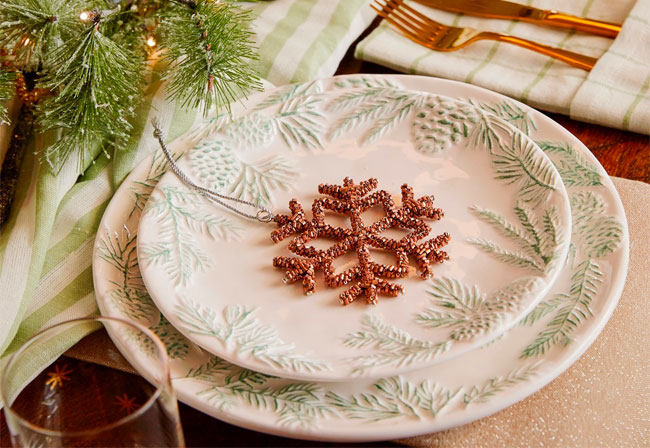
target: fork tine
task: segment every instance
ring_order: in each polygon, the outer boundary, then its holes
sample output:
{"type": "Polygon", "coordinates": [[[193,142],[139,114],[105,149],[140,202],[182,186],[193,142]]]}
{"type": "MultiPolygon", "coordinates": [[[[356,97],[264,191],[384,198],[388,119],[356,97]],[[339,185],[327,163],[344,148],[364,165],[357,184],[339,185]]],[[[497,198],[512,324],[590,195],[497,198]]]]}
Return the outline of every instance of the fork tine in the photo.
{"type": "Polygon", "coordinates": [[[428,39],[430,36],[427,29],[415,23],[399,9],[399,3],[389,0],[385,5],[376,0],[376,3],[380,4],[384,13],[388,12],[389,16],[382,15],[386,20],[394,26],[399,28],[402,31],[407,30],[421,39],[428,39]]]}
{"type": "Polygon", "coordinates": [[[403,9],[418,17],[425,26],[434,28],[436,31],[442,29],[447,28],[447,26],[439,23],[433,20],[415,9],[404,3],[400,0],[401,6],[403,9]]]}
{"type": "Polygon", "coordinates": [[[423,16],[418,12],[411,8],[402,1],[404,0],[385,0],[390,4],[393,9],[393,13],[398,13],[406,17],[412,23],[419,25],[419,28],[426,32],[432,31],[437,32],[440,27],[440,25],[434,22],[428,21],[429,19],[425,16],[423,16]],[[412,14],[416,12],[416,15],[412,14]]]}
{"type": "Polygon", "coordinates": [[[374,5],[370,5],[372,9],[376,11],[378,15],[384,18],[387,22],[393,26],[399,31],[406,37],[416,43],[431,49],[435,49],[431,43],[427,39],[420,36],[402,25],[394,20],[390,15],[390,10],[389,8],[385,8],[376,0],[376,2],[383,8],[380,10],[374,5]],[[385,9],[389,10],[387,13],[385,9]]]}

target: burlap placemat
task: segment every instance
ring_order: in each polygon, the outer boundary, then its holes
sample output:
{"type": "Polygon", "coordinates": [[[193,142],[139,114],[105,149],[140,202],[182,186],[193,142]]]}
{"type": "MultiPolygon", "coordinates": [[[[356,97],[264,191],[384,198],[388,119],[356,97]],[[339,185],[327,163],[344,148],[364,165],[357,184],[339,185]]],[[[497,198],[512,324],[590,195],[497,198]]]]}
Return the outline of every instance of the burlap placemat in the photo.
{"type": "MultiPolygon", "coordinates": [[[[613,177],[626,211],[630,232],[630,265],[625,288],[617,308],[602,333],[582,357],[564,373],[544,388],[518,403],[496,414],[454,429],[397,441],[403,444],[416,447],[572,447],[650,447],[650,441],[650,251],[650,219],[646,216],[650,208],[650,185],[613,177]]],[[[67,352],[67,356],[135,373],[109,340],[105,332],[101,330],[86,338],[67,352]]]]}

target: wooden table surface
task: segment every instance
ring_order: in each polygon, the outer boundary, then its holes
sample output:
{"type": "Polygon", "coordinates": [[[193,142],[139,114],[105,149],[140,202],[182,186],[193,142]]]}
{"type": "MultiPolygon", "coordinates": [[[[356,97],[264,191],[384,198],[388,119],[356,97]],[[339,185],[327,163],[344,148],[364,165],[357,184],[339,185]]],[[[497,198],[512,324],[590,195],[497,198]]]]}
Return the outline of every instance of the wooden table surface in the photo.
{"type": "MultiPolygon", "coordinates": [[[[547,114],[581,140],[592,152],[610,175],[650,183],[650,137],[638,134],[580,122],[558,114],[547,114]]],[[[217,420],[179,402],[179,408],[187,446],[345,446],[347,445],[300,441],[267,435],[239,428],[217,420]]],[[[354,43],[344,58],[336,74],[373,73],[388,74],[397,72],[378,65],[356,60],[353,57],[354,43]]],[[[10,446],[9,436],[4,416],[0,411],[0,446],[10,446]]],[[[389,442],[368,444],[356,444],[353,446],[398,446],[389,442]]],[[[360,39],[366,36],[366,32],[360,39]]]]}

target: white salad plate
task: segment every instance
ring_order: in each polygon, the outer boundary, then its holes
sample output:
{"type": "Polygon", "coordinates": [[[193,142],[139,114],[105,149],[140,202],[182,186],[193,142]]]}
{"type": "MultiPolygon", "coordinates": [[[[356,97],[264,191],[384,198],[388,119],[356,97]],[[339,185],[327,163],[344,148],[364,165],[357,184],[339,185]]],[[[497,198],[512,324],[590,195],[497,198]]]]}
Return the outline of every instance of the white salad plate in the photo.
{"type": "MultiPolygon", "coordinates": [[[[142,282],[136,254],[137,232],[143,204],[167,166],[160,151],[140,164],[124,182],[108,206],[98,232],[93,262],[94,283],[101,314],[137,321],[151,328],[166,344],[171,361],[172,381],[180,401],[224,421],[251,429],[283,436],[316,440],[347,441],[366,441],[392,439],[434,432],[467,423],[498,411],[530,395],[551,381],[577,360],[599,334],[616,306],[625,281],[629,253],[627,224],[621,202],[610,178],[585,146],[561,126],[532,108],[493,92],[457,82],[414,76],[366,76],[339,77],[319,82],[324,91],[352,83],[367,85],[390,83],[402,88],[468,100],[505,119],[531,136],[551,159],[562,176],[571,202],[573,227],[569,254],[562,259],[563,267],[559,276],[541,302],[514,327],[490,344],[434,366],[375,380],[359,379],[335,383],[294,381],[255,372],[230,363],[201,349],[178,332],[155,306],[142,282]]],[[[124,356],[146,377],[151,375],[147,368],[152,351],[139,340],[108,332],[124,356]]],[[[196,143],[191,134],[177,140],[169,147],[178,154],[193,147],[196,143]]],[[[486,299],[481,295],[475,303],[471,292],[461,288],[456,293],[459,301],[479,307],[486,299]]],[[[401,334],[393,333],[394,344],[404,342],[401,334]]],[[[295,298],[309,302],[313,297],[295,298]]]]}
{"type": "Polygon", "coordinates": [[[328,85],[316,82],[279,88],[246,101],[247,112],[216,127],[177,162],[182,171],[200,186],[269,207],[274,213],[297,219],[286,223],[288,237],[275,244],[269,236],[279,225],[245,219],[203,197],[171,171],[161,177],[145,207],[138,229],[138,256],[144,284],[158,309],[183,335],[211,353],[240,366],[267,374],[306,381],[348,381],[352,378],[379,378],[440,363],[479,347],[498,337],[534,308],[558,276],[570,243],[571,215],[567,193],[555,166],[526,134],[482,107],[435,94],[400,88],[387,81],[362,84],[342,81],[328,85]],[[343,180],[349,176],[358,185],[374,177],[379,185],[359,191],[343,180]],[[335,186],[328,194],[318,194],[319,184],[335,186]],[[421,263],[429,250],[434,262],[425,268],[421,263]],[[426,209],[441,208],[445,215],[440,219],[426,209]],[[404,288],[395,298],[380,291],[404,288]],[[342,306],[339,297],[354,297],[349,306],[342,306]],[[436,251],[436,242],[449,237],[449,243],[436,251]],[[430,269],[431,279],[423,280],[422,269],[430,269]],[[405,278],[386,277],[400,269],[405,278]],[[412,188],[403,199],[402,184],[412,188]],[[293,197],[301,204],[288,210],[293,197]],[[361,268],[368,265],[371,275],[363,275],[361,268]],[[340,278],[341,287],[327,287],[340,278]],[[367,297],[379,303],[369,307],[367,297]],[[297,280],[284,285],[283,278],[297,280]],[[447,253],[450,260],[438,263],[447,253]]]}

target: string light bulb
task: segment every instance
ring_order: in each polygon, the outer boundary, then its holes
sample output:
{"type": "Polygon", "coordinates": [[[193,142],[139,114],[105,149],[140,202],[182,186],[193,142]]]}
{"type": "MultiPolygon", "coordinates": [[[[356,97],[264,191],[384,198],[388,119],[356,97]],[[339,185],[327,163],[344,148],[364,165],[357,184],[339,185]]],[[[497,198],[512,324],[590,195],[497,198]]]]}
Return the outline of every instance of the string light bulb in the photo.
{"type": "Polygon", "coordinates": [[[85,12],[81,12],[79,16],[79,19],[84,22],[88,21],[90,17],[90,15],[88,12],[84,11],[85,12]]]}
{"type": "Polygon", "coordinates": [[[149,47],[153,47],[156,45],[156,41],[153,36],[149,36],[146,41],[146,45],[149,47]]]}
{"type": "Polygon", "coordinates": [[[23,44],[24,46],[28,46],[30,42],[30,38],[29,37],[25,37],[23,40],[23,44]]]}

